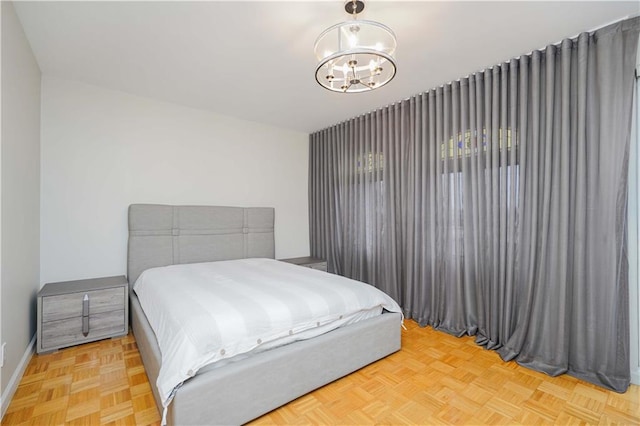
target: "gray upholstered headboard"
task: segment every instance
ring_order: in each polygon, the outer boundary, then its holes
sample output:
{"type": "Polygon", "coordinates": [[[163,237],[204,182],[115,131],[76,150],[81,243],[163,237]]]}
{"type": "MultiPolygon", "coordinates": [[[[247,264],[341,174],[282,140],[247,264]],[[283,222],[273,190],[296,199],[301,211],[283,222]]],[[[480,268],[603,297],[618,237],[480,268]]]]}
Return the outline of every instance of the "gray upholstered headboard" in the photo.
{"type": "Polygon", "coordinates": [[[258,257],[275,258],[274,230],[274,208],[255,208],[200,206],[181,206],[142,204],[133,204],[129,206],[128,273],[129,283],[132,285],[141,273],[148,268],[178,264],[258,257]]]}

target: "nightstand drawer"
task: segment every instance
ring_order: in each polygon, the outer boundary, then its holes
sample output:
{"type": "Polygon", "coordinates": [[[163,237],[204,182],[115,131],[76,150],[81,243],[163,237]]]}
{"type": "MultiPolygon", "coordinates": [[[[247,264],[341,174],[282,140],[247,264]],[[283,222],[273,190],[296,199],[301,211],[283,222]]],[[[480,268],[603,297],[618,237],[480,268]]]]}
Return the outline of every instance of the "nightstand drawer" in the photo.
{"type": "Polygon", "coordinates": [[[88,321],[86,328],[89,333],[85,336],[83,333],[83,316],[47,322],[42,324],[42,347],[45,351],[48,348],[55,348],[76,343],[80,341],[97,339],[102,337],[106,337],[118,334],[124,334],[125,330],[125,314],[124,310],[114,311],[89,315],[84,321],[88,321]]]}
{"type": "Polygon", "coordinates": [[[326,262],[320,262],[318,263],[317,263],[301,265],[312,269],[320,270],[326,272],[327,272],[327,266],[326,262]]]}
{"type": "Polygon", "coordinates": [[[88,314],[90,315],[122,309],[124,305],[125,295],[126,288],[122,287],[91,291],[43,297],[42,306],[42,322],[46,322],[59,320],[69,318],[79,317],[83,315],[83,299],[86,294],[88,297],[88,314]]]}

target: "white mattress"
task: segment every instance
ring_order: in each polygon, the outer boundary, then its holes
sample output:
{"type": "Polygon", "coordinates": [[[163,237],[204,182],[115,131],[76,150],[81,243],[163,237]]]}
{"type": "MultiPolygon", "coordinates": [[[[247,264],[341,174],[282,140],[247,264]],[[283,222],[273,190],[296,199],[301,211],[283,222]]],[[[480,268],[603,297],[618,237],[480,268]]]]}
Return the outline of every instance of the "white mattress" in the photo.
{"type": "Polygon", "coordinates": [[[269,259],[243,259],[237,260],[170,266],[150,269],[143,272],[133,286],[156,337],[162,354],[162,363],[157,381],[157,385],[165,410],[178,387],[205,366],[300,340],[314,337],[344,325],[350,324],[380,314],[383,308],[392,312],[402,312],[396,302],[381,291],[367,284],[324,272],[269,259]]]}

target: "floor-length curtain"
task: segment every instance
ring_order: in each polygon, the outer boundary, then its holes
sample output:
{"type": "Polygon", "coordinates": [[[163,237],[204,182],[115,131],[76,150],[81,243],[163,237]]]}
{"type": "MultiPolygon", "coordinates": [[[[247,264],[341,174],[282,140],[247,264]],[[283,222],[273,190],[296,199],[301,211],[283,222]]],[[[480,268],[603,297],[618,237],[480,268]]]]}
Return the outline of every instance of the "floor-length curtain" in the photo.
{"type": "Polygon", "coordinates": [[[627,170],[635,63],[640,18],[633,18],[497,65],[493,68],[310,135],[310,214],[312,255],[327,257],[330,270],[368,282],[387,292],[401,304],[407,317],[456,335],[476,334],[478,343],[499,351],[502,357],[554,375],[567,373],[621,392],[629,386],[628,296],[626,238],[627,170]]]}
{"type": "Polygon", "coordinates": [[[630,154],[628,175],[629,183],[628,213],[627,211],[628,225],[629,288],[630,310],[630,337],[631,341],[630,348],[630,358],[631,379],[632,383],[640,384],[640,287],[639,283],[640,271],[640,144],[640,133],[638,127],[640,123],[640,72],[640,65],[636,70],[636,78],[633,120],[630,147],[630,154]],[[634,346],[634,341],[639,343],[634,346]]]}

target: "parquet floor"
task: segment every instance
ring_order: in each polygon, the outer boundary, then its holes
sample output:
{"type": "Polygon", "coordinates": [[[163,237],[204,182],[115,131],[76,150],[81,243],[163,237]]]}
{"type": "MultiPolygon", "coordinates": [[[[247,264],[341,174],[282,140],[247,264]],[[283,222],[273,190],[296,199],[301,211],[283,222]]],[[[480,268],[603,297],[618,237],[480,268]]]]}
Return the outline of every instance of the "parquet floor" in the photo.
{"type": "Polygon", "coordinates": [[[159,424],[160,419],[151,390],[133,334],[124,337],[99,341],[61,350],[51,354],[33,355],[17,390],[2,420],[3,425],[27,424],[32,425],[97,425],[101,424],[118,425],[138,425],[159,424]]]}
{"type": "MultiPolygon", "coordinates": [[[[565,424],[640,425],[640,387],[634,385],[624,394],[617,394],[567,376],[553,378],[519,366],[514,362],[504,363],[495,352],[476,346],[471,337],[456,338],[429,328],[420,328],[414,321],[406,321],[401,351],[296,400],[253,421],[251,425],[316,424],[364,425],[375,424],[509,424],[565,424]]],[[[34,355],[2,421],[3,425],[26,424],[36,425],[75,424],[142,425],[159,424],[159,417],[134,339],[131,334],[122,338],[92,343],[41,356],[34,355]]]]}

